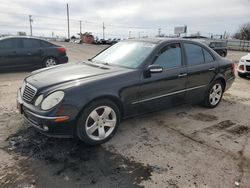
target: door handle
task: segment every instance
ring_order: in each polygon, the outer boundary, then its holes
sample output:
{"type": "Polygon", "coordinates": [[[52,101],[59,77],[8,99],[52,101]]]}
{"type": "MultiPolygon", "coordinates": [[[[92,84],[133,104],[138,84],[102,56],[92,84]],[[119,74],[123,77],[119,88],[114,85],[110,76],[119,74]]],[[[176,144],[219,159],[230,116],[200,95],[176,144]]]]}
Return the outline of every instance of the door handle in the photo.
{"type": "Polygon", "coordinates": [[[207,69],[210,71],[215,71],[215,67],[213,67],[211,68],[207,69]]]}
{"type": "Polygon", "coordinates": [[[28,55],[32,55],[29,51],[27,54],[28,55]]]}
{"type": "Polygon", "coordinates": [[[179,77],[183,77],[187,76],[187,73],[182,73],[177,76],[179,77]]]}

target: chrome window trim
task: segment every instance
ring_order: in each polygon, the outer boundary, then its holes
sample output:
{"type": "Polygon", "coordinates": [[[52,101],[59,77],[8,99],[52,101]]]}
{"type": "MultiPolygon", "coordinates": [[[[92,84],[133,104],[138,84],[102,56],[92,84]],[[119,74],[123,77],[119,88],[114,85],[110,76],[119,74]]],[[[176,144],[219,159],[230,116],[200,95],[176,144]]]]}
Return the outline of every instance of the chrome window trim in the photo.
{"type": "Polygon", "coordinates": [[[150,98],[137,101],[130,103],[132,104],[136,104],[144,102],[155,99],[160,98],[167,96],[168,96],[184,92],[192,90],[197,89],[204,87],[206,87],[206,85],[201,85],[199,86],[198,86],[186,89],[173,92],[162,95],[161,95],[154,97],[150,98]]]}

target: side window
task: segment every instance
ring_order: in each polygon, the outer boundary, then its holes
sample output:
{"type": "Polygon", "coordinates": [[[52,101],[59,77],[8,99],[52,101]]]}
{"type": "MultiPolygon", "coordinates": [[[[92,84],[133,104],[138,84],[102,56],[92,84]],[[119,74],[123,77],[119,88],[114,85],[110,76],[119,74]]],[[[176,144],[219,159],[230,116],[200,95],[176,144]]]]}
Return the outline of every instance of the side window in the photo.
{"type": "Polygon", "coordinates": [[[182,59],[181,48],[180,44],[176,43],[178,44],[172,44],[168,45],[161,50],[161,53],[157,58],[154,63],[155,64],[159,65],[166,69],[169,68],[180,67],[182,64],[182,59]]]}
{"type": "Polygon", "coordinates": [[[185,45],[184,43],[184,47],[186,52],[187,60],[187,64],[190,65],[195,65],[204,63],[204,58],[202,50],[203,49],[199,46],[194,44],[190,44],[186,43],[185,45]]]}
{"type": "Polygon", "coordinates": [[[12,40],[4,40],[0,42],[0,49],[9,49],[13,48],[13,44],[12,40]]]}
{"type": "Polygon", "coordinates": [[[205,62],[213,62],[214,60],[214,59],[210,53],[205,49],[203,47],[204,58],[205,56],[205,62]]]}
{"type": "Polygon", "coordinates": [[[39,48],[41,46],[39,40],[31,39],[23,39],[23,44],[24,48],[39,48]]]}
{"type": "Polygon", "coordinates": [[[38,40],[32,39],[32,44],[33,48],[40,48],[41,47],[40,40],[38,40]]]}
{"type": "Polygon", "coordinates": [[[21,47],[21,44],[20,39],[18,39],[12,38],[14,39],[9,39],[1,41],[0,44],[0,49],[16,49],[21,47]]]}

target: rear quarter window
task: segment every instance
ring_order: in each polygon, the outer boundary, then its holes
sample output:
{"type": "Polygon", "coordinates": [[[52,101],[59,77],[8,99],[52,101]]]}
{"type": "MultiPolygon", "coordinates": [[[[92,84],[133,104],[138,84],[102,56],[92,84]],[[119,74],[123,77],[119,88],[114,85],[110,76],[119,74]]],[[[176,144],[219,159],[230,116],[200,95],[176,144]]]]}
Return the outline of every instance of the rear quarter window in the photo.
{"type": "Polygon", "coordinates": [[[186,54],[187,62],[187,63],[190,67],[192,65],[196,65],[200,64],[205,63],[202,49],[199,45],[186,43],[185,42],[184,46],[186,54]]]}
{"type": "Polygon", "coordinates": [[[204,59],[205,57],[205,62],[210,62],[214,61],[214,59],[212,55],[205,49],[203,47],[204,59]]]}
{"type": "Polygon", "coordinates": [[[50,47],[54,45],[46,41],[41,40],[40,43],[42,48],[43,47],[50,47]]]}

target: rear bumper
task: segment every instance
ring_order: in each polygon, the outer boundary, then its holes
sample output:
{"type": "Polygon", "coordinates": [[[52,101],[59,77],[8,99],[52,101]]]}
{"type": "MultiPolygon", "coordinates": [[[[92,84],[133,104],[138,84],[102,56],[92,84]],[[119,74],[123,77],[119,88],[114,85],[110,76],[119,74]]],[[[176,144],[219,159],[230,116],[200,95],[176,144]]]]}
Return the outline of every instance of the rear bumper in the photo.
{"type": "Polygon", "coordinates": [[[68,56],[63,56],[58,58],[59,64],[67,63],[68,61],[68,56]]]}
{"type": "Polygon", "coordinates": [[[235,79],[235,76],[232,77],[227,80],[226,79],[226,84],[225,91],[229,89],[232,85],[235,79]]]}

